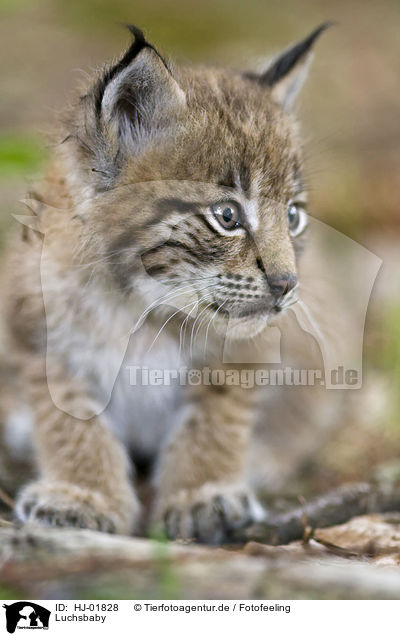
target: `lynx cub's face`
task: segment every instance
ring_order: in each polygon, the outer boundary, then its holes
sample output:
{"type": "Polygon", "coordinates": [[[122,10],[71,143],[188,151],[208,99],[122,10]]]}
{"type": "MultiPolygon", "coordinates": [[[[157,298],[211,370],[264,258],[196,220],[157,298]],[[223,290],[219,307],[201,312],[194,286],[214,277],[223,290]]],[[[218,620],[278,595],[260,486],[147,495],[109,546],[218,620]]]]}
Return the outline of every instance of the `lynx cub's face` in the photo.
{"type": "Polygon", "coordinates": [[[136,28],[131,27],[135,40],[121,61],[107,70],[80,100],[69,120],[65,148],[75,174],[73,179],[77,202],[84,200],[85,232],[95,254],[104,258],[110,275],[125,294],[142,294],[153,301],[160,282],[169,290],[191,290],[205,316],[214,316],[216,324],[229,320],[231,336],[241,338],[253,335],[264,327],[268,319],[296,300],[297,276],[297,259],[307,222],[300,147],[295,126],[288,110],[301,81],[312,45],[325,24],[304,41],[288,50],[261,75],[213,69],[170,68],[136,28]]]}

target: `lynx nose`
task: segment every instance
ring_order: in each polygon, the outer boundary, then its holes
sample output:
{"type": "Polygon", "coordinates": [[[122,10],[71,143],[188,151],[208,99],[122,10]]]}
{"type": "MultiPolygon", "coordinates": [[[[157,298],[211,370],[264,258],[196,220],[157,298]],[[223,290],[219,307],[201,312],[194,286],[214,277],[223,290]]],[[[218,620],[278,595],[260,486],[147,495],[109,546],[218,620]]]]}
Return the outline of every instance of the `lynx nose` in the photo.
{"type": "Polygon", "coordinates": [[[285,275],[273,277],[268,277],[268,281],[271,293],[277,300],[282,297],[286,295],[296,286],[297,282],[297,277],[292,274],[285,274],[285,275]]]}

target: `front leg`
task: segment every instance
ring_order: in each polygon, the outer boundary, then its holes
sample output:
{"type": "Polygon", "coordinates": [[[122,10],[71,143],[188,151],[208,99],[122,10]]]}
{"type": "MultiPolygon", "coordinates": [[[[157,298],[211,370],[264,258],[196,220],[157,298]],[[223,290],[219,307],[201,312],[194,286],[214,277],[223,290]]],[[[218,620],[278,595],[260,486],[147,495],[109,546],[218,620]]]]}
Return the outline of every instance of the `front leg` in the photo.
{"type": "Polygon", "coordinates": [[[40,479],[23,488],[17,499],[15,512],[18,520],[56,526],[72,526],[117,533],[130,534],[136,529],[139,513],[139,502],[129,480],[129,466],[125,451],[104,424],[100,417],[84,417],[90,413],[90,400],[81,383],[75,381],[59,370],[52,378],[52,390],[58,392],[57,403],[63,403],[66,413],[58,409],[51,399],[43,370],[37,366],[27,377],[30,395],[36,418],[35,439],[40,479]],[[82,420],[67,413],[72,403],[75,413],[78,407],[82,413],[82,420]]]}
{"type": "Polygon", "coordinates": [[[218,544],[228,540],[233,530],[264,517],[264,511],[245,483],[244,474],[248,443],[253,419],[253,396],[250,391],[237,387],[200,386],[193,388],[191,412],[162,455],[157,478],[158,491],[155,512],[155,520],[162,523],[169,538],[194,539],[202,542],[218,544]]]}

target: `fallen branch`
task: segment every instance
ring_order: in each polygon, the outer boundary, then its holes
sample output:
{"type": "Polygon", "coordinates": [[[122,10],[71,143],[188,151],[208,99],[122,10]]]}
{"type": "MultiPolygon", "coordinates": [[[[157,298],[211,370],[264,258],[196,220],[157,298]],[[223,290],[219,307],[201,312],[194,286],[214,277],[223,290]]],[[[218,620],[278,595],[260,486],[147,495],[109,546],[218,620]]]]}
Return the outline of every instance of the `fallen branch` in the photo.
{"type": "Polygon", "coordinates": [[[13,509],[14,507],[14,502],[12,498],[0,487],[0,501],[1,501],[9,508],[13,509]]]}
{"type": "Polygon", "coordinates": [[[359,543],[357,535],[353,547],[339,547],[334,544],[335,539],[326,529],[325,546],[315,549],[314,541],[306,548],[299,542],[295,545],[279,547],[250,543],[242,550],[228,550],[196,545],[184,546],[172,543],[160,543],[146,539],[119,536],[78,529],[51,528],[38,526],[22,527],[0,527],[0,578],[2,589],[14,598],[105,598],[136,598],[208,599],[219,598],[222,590],[226,599],[282,598],[357,599],[398,599],[400,595],[400,572],[396,550],[396,541],[391,541],[392,533],[399,533],[400,521],[393,523],[394,515],[386,520],[377,518],[377,526],[369,533],[364,531],[372,520],[361,516],[365,527],[357,527],[362,536],[359,543]],[[364,546],[382,529],[383,539],[378,547],[378,555],[387,542],[391,540],[389,559],[392,567],[381,567],[366,562],[364,546]]]}
{"type": "Polygon", "coordinates": [[[356,483],[343,486],[320,496],[284,514],[272,515],[263,522],[252,525],[235,533],[234,540],[240,543],[251,541],[255,541],[272,545],[286,544],[292,541],[301,539],[304,535],[306,526],[313,529],[327,527],[344,523],[353,517],[373,513],[400,511],[400,488],[385,487],[364,483],[356,483]]]}

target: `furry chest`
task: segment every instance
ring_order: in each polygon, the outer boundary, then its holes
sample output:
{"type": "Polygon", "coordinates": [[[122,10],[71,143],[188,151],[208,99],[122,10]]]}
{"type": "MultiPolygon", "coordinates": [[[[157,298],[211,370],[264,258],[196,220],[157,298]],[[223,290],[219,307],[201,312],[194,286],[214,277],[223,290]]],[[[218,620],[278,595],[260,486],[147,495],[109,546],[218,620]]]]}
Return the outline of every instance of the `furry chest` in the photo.
{"type": "Polygon", "coordinates": [[[178,381],[166,382],[157,378],[167,370],[173,371],[179,369],[179,354],[175,341],[167,334],[161,337],[155,348],[151,348],[152,338],[152,329],[141,327],[140,334],[132,336],[112,392],[111,399],[105,413],[109,427],[128,448],[146,457],[155,456],[166,440],[179,424],[181,411],[184,403],[184,387],[179,386],[178,381]]]}

